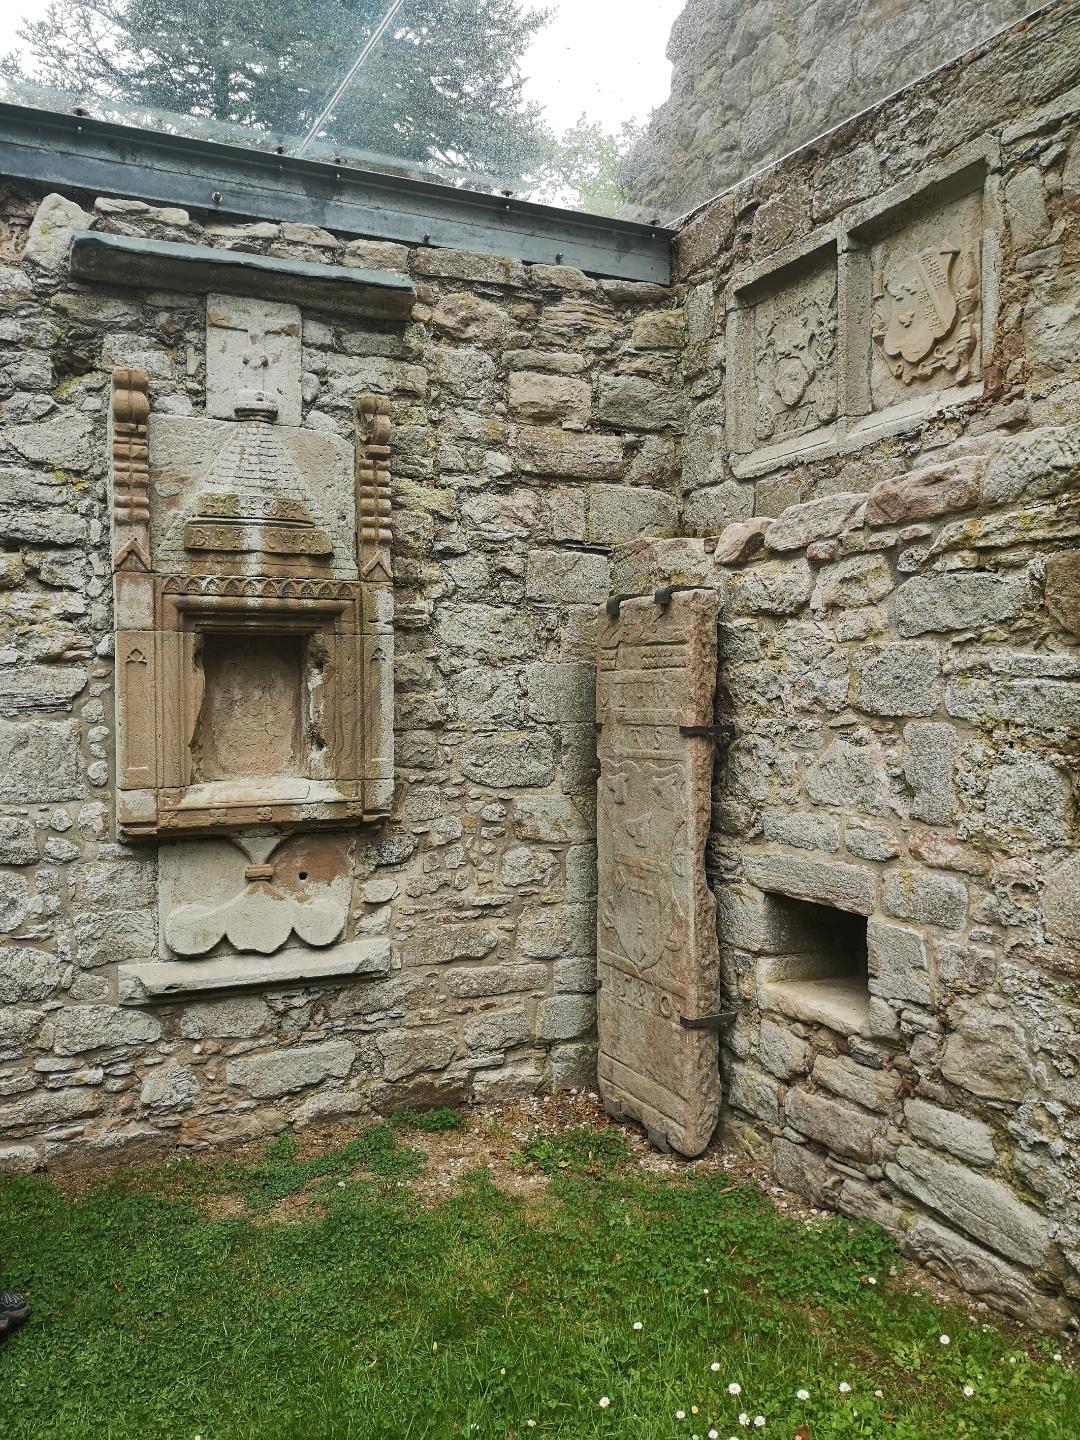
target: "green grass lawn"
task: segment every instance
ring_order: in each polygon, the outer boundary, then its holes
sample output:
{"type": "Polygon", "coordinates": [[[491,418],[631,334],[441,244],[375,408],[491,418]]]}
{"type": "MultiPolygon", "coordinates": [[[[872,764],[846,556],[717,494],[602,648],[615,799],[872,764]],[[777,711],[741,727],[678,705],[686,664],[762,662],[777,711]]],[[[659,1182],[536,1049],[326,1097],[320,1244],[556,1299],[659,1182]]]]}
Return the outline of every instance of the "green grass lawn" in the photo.
{"type": "MultiPolygon", "coordinates": [[[[448,1198],[433,1204],[415,1186],[425,1161],[408,1125],[365,1128],[343,1149],[302,1160],[293,1140],[279,1138],[254,1165],[191,1163],[115,1175],[94,1190],[67,1197],[42,1178],[0,1181],[0,1249],[5,1283],[30,1290],[35,1317],[0,1348],[0,1433],[4,1440],[128,1440],[342,1440],[357,1437],[720,1437],[925,1440],[1074,1440],[1080,1432],[1080,1382],[1048,1342],[982,1324],[889,1281],[899,1262],[882,1231],[833,1218],[812,1226],[779,1215],[757,1188],[717,1174],[698,1179],[648,1174],[630,1164],[622,1131],[608,1129],[532,1139],[511,1162],[554,1177],[528,1200],[505,1193],[484,1170],[470,1174],[448,1198]]],[[[424,1128],[453,1128],[453,1111],[424,1128]]]]}

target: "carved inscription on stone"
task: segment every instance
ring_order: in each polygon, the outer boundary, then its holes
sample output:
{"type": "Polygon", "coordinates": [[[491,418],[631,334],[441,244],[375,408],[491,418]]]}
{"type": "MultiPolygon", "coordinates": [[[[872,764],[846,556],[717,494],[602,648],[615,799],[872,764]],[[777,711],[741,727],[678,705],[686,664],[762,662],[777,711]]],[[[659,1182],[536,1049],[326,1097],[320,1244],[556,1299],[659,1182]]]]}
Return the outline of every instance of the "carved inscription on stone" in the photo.
{"type": "Polygon", "coordinates": [[[756,387],[755,440],[761,446],[777,443],[828,424],[837,414],[837,298],[835,265],[832,261],[762,300],[754,307],[752,345],[754,381],[756,387]]]}
{"type": "Polygon", "coordinates": [[[655,1139],[689,1156],[701,1153],[715,1129],[720,1101],[717,1030],[684,1025],[718,1009],[718,962],[714,902],[704,876],[704,851],[710,823],[713,740],[680,729],[711,724],[716,673],[717,596],[704,591],[675,592],[666,608],[644,599],[624,602],[617,619],[602,611],[598,626],[597,712],[599,725],[598,869],[599,1084],[609,1112],[641,1121],[655,1139]]]}
{"type": "Polygon", "coordinates": [[[872,325],[874,344],[872,387],[874,408],[882,408],[916,391],[943,388],[976,379],[979,373],[981,196],[976,194],[929,211],[873,248],[872,263],[874,275],[872,325]]]}
{"type": "Polygon", "coordinates": [[[243,391],[260,391],[275,408],[279,424],[300,425],[302,409],[301,341],[302,326],[301,313],[296,306],[233,296],[211,294],[207,296],[207,415],[232,420],[243,391]]]}

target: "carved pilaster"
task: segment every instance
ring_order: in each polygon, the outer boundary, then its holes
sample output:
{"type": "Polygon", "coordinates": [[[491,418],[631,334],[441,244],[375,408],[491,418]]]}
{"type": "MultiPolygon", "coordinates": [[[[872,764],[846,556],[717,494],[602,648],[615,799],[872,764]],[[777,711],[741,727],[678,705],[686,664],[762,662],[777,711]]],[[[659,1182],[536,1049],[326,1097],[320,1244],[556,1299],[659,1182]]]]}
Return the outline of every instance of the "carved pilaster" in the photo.
{"type": "Polygon", "coordinates": [[[148,424],[150,412],[147,371],[115,367],[112,374],[112,438],[113,564],[114,570],[151,570],[150,537],[148,424]]]}
{"type": "Polygon", "coordinates": [[[391,533],[389,527],[391,507],[390,468],[390,401],[385,397],[368,395],[357,402],[359,437],[356,465],[356,490],[360,572],[363,582],[372,585],[392,585],[391,533]]]}

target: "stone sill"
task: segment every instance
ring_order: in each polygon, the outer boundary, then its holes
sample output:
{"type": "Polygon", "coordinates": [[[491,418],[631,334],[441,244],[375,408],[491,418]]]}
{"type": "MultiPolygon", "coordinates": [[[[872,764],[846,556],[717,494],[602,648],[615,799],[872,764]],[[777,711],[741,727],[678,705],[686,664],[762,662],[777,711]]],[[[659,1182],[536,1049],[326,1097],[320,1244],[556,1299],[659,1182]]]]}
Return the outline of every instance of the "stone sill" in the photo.
{"type": "Polygon", "coordinates": [[[821,1024],[844,1036],[869,1034],[869,996],[865,978],[852,976],[768,982],[759,988],[759,1002],[762,1009],[779,1012],[788,1017],[809,1024],[821,1024]]]}
{"type": "Polygon", "coordinates": [[[404,321],[410,316],[416,292],[412,280],[404,274],[289,260],[203,246],[120,236],[87,230],[75,231],[70,252],[70,272],[77,280],[203,293],[214,292],[288,302],[345,315],[404,321]]]}
{"type": "Polygon", "coordinates": [[[894,404],[866,416],[843,418],[817,430],[795,437],[792,441],[763,448],[748,454],[731,457],[731,473],[737,479],[754,479],[794,465],[851,454],[872,445],[882,439],[901,434],[931,419],[976,403],[984,397],[984,385],[981,381],[952,387],[894,404]]]}
{"type": "Polygon", "coordinates": [[[118,966],[119,1002],[125,1005],[142,1005],[194,998],[222,992],[255,988],[274,988],[338,980],[346,981],[357,977],[382,978],[390,972],[390,941],[382,937],[351,941],[324,951],[294,948],[270,956],[230,955],[199,961],[166,961],[118,966]]]}

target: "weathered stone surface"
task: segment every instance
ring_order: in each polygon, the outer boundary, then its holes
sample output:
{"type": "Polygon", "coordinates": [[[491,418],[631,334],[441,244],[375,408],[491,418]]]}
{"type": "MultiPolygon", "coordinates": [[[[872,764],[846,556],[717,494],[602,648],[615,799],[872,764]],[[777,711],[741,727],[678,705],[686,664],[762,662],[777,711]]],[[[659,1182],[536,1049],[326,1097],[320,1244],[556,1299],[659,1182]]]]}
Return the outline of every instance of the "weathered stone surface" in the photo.
{"type": "Polygon", "coordinates": [[[880,921],[871,921],[867,927],[868,970],[871,992],[887,999],[906,1001],[928,1006],[931,999],[930,977],[923,938],[917,930],[880,921]]]}
{"type": "Polygon", "coordinates": [[[509,317],[505,309],[469,292],[459,292],[442,297],[432,313],[432,323],[439,330],[451,336],[456,340],[473,344],[494,344],[500,340],[509,322],[509,317]]]}
{"type": "Polygon", "coordinates": [[[476,738],[467,742],[462,748],[460,759],[462,773],[471,779],[498,789],[543,786],[551,782],[556,771],[551,735],[539,731],[534,733],[476,738]]]}
{"type": "Polygon", "coordinates": [[[678,505],[673,496],[640,486],[592,485],[588,490],[586,539],[608,545],[619,545],[644,537],[660,537],[673,534],[676,528],[678,505]]]}
{"type": "Polygon", "coordinates": [[[1033,1085],[1032,1065],[1023,1032],[1017,1022],[1001,1009],[992,1009],[976,1000],[953,1005],[948,1019],[952,1032],[947,1037],[941,1062],[941,1071],[944,1078],[961,1089],[988,1099],[1017,1102],[1023,1099],[1033,1085]]]}
{"type": "Polygon", "coordinates": [[[840,909],[867,915],[872,913],[875,902],[874,876],[869,870],[844,863],[783,854],[755,854],[746,855],[745,866],[747,877],[760,889],[835,906],[840,909]]]}
{"type": "Polygon", "coordinates": [[[837,493],[787,508],[772,522],[767,531],[765,543],[768,550],[782,552],[803,549],[812,542],[840,534],[845,530],[860,523],[862,509],[866,502],[864,494],[837,493]]]}
{"type": "Polygon", "coordinates": [[[335,1040],[295,1045],[269,1053],[246,1056],[229,1061],[226,1070],[227,1082],[246,1091],[258,1100],[291,1094],[324,1081],[330,1077],[341,1079],[348,1075],[356,1058],[356,1047],[346,1041],[335,1040]]]}
{"type": "Polygon", "coordinates": [[[967,907],[967,890],[961,881],[915,869],[887,872],[883,886],[883,903],[887,912],[899,918],[937,925],[947,929],[956,929],[963,925],[967,907]]]}
{"type": "Polygon", "coordinates": [[[938,709],[942,698],[940,661],[937,651],[929,644],[900,644],[861,647],[854,655],[851,699],[854,705],[871,714],[894,716],[929,715],[938,709]]]}
{"type": "Polygon", "coordinates": [[[523,428],[518,435],[513,449],[517,464],[525,472],[541,476],[586,480],[617,479],[625,472],[624,442],[616,436],[583,435],[558,429],[538,428],[523,428]]]}
{"type": "Polygon", "coordinates": [[[402,1080],[422,1072],[442,1070],[454,1056],[457,1048],[453,1037],[436,1031],[385,1031],[375,1042],[383,1061],[384,1078],[388,1081],[402,1080]]]}
{"type": "Polygon", "coordinates": [[[903,1245],[904,1251],[943,1279],[977,1298],[1014,1317],[1048,1330],[1061,1330],[1070,1322],[1071,1312],[1064,1302],[1037,1291],[1023,1272],[954,1232],[924,1217],[919,1217],[905,1235],[903,1245]]]}
{"type": "Polygon", "coordinates": [[[13,804],[41,804],[80,798],[82,794],[82,763],[78,748],[75,727],[61,722],[37,721],[19,723],[0,720],[0,772],[4,773],[7,798],[13,804]]]}
{"type": "MultiPolygon", "coordinates": [[[[740,525],[755,526],[757,522],[750,519],[754,502],[753,487],[734,481],[726,481],[720,484],[697,489],[686,498],[683,505],[683,520],[686,528],[693,534],[708,535],[740,525]]],[[[745,541],[741,547],[751,554],[761,549],[764,542],[762,529],[754,531],[754,539],[745,541]]],[[[724,558],[718,548],[717,559],[722,563],[738,563],[724,558]]]]}
{"type": "Polygon", "coordinates": [[[819,573],[812,600],[812,608],[825,610],[869,606],[877,603],[893,590],[895,582],[888,563],[879,555],[855,555],[826,566],[819,573]]]}
{"type": "Polygon", "coordinates": [[[64,969],[63,963],[55,956],[26,946],[8,945],[0,947],[0,1003],[10,1004],[40,1001],[51,998],[61,981],[64,969]]]}
{"type": "Polygon", "coordinates": [[[880,482],[871,489],[867,498],[867,523],[873,526],[905,524],[975,507],[980,501],[980,487],[977,470],[971,462],[961,461],[907,472],[903,475],[880,482]]]}
{"type": "Polygon", "coordinates": [[[888,780],[880,750],[874,745],[857,745],[838,739],[826,748],[819,758],[806,772],[805,783],[808,796],[814,802],[864,814],[877,815],[890,813],[888,780]]]}
{"type": "Polygon", "coordinates": [[[1072,488],[1080,471],[1080,430],[1075,426],[1039,429],[1014,438],[1002,445],[990,459],[983,479],[982,492],[984,502],[991,504],[1007,504],[1034,499],[1048,498],[1072,488]]]}
{"type": "Polygon", "coordinates": [[[156,1112],[166,1112],[190,1107],[197,1100],[201,1087],[193,1070],[177,1065],[167,1065],[155,1068],[146,1077],[141,1088],[140,1102],[146,1108],[156,1112]]]}
{"type": "Polygon", "coordinates": [[[34,1129],[69,1123],[97,1113],[103,1108],[103,1096],[98,1089],[85,1086],[74,1086],[66,1088],[38,1090],[0,1108],[0,1131],[34,1129]]]}
{"type": "Polygon", "coordinates": [[[800,811],[770,811],[762,814],[762,833],[766,841],[790,845],[801,849],[836,851],[840,843],[840,833],[838,824],[830,818],[800,811]]]}
{"type": "Polygon", "coordinates": [[[207,295],[206,403],[207,415],[232,420],[243,391],[257,389],[267,395],[277,408],[276,419],[282,425],[300,426],[302,415],[301,380],[301,312],[297,306],[235,296],[211,294],[207,295]]]}
{"type": "Polygon", "coordinates": [[[575,426],[583,426],[589,421],[592,399],[589,384],[582,380],[543,373],[515,372],[510,375],[508,392],[511,415],[518,419],[534,422],[559,422],[575,426]]]}
{"type": "Polygon", "coordinates": [[[1000,831],[1049,844],[1067,844],[1073,832],[1073,806],[1072,786],[1066,772],[1056,766],[1045,763],[1029,752],[1014,750],[1006,756],[1006,763],[995,766],[987,777],[985,799],[986,822],[1000,831]]]}
{"type": "Polygon", "coordinates": [[[1027,600],[1028,590],[1026,576],[948,573],[940,575],[917,576],[905,582],[895,593],[888,604],[892,620],[901,636],[916,636],[931,632],[977,630],[1015,618],[1020,614],[1027,600]]]}
{"type": "Polygon", "coordinates": [[[635,376],[602,376],[598,390],[596,408],[597,418],[605,423],[631,430],[657,431],[683,429],[686,416],[686,401],[676,388],[635,376]]]}
{"type": "Polygon", "coordinates": [[[54,193],[45,196],[38,207],[28,233],[23,258],[47,271],[58,271],[66,264],[74,230],[87,228],[91,221],[91,216],[73,201],[54,193]]]}
{"type": "Polygon", "coordinates": [[[744,563],[762,550],[767,529],[771,521],[763,516],[727,524],[717,541],[713,556],[718,564],[731,565],[744,563]]]}
{"type": "Polygon", "coordinates": [[[795,1035],[790,1028],[767,1019],[761,1021],[758,1052],[760,1061],[764,1068],[777,1077],[786,1080],[798,1075],[808,1073],[812,1060],[812,1052],[808,1043],[799,1036],[795,1035]]]}
{"type": "Polygon", "coordinates": [[[914,794],[913,815],[935,824],[944,824],[952,818],[955,808],[954,770],[958,751],[958,739],[955,727],[941,722],[918,721],[905,725],[903,733],[906,749],[904,764],[905,777],[914,794]]]}
{"type": "Polygon", "coordinates": [[[1060,626],[1080,637],[1080,549],[1048,557],[1046,562],[1044,595],[1046,608],[1060,626]]]}
{"type": "Polygon", "coordinates": [[[36,863],[39,857],[33,827],[29,821],[15,816],[0,816],[0,864],[11,865],[23,865],[36,863]]]}
{"type": "Polygon", "coordinates": [[[805,561],[776,561],[762,564],[731,576],[729,606],[732,613],[750,615],[760,614],[785,616],[796,614],[809,603],[814,583],[812,571],[805,561]]]}
{"type": "Polygon", "coordinates": [[[55,1028],[55,1050],[58,1055],[72,1055],[95,1049],[136,1046],[156,1041],[162,1034],[160,1022],[150,1015],[111,1005],[87,1005],[67,1008],[58,1015],[55,1028]]]}
{"type": "Polygon", "coordinates": [[[541,550],[529,552],[526,591],[530,599],[565,604],[596,604],[604,600],[610,592],[610,561],[605,555],[584,551],[541,550]]]}
{"type": "Polygon", "coordinates": [[[1071,856],[1053,869],[1046,878],[1042,901],[1042,910],[1047,929],[1053,936],[1080,945],[1080,854],[1071,856]]]}
{"type": "Polygon", "coordinates": [[[531,1037],[528,1013],[521,1006],[506,1010],[486,1012],[468,1019],[464,1027],[465,1046],[471,1051],[491,1054],[500,1052],[528,1043],[531,1037]]]}
{"type": "Polygon", "coordinates": [[[812,1077],[816,1085],[823,1086],[834,1094],[871,1110],[891,1113],[895,1107],[899,1090],[899,1076],[893,1070],[879,1070],[857,1063],[849,1057],[818,1055],[814,1063],[812,1077]]]}
{"type": "Polygon", "coordinates": [[[984,724],[1000,720],[1014,722],[1036,731],[1080,729],[1080,688],[1071,682],[1043,679],[985,679],[963,675],[946,686],[945,708],[951,716],[984,724]]]}
{"type": "Polygon", "coordinates": [[[190,1005],[185,1009],[181,1024],[181,1033],[186,1038],[196,1040],[227,1038],[253,1038],[269,1030],[273,1023],[273,1014],[265,1001],[257,996],[232,998],[190,1005]]]}
{"type": "Polygon", "coordinates": [[[914,1147],[900,1146],[895,1163],[885,1165],[886,1174],[893,1183],[977,1241],[1021,1264],[1037,1267],[1043,1262],[1050,1234],[1050,1225],[1046,1219],[1021,1201],[1002,1183],[914,1147]]]}
{"type": "Polygon", "coordinates": [[[597,998],[591,994],[571,994],[554,995],[542,1001],[537,1009],[536,1026],[536,1036],[539,1041],[574,1040],[591,1033],[597,1023],[597,998]]]}
{"type": "Polygon", "coordinates": [[[679,724],[701,724],[712,714],[716,672],[717,597],[713,591],[677,591],[663,609],[646,600],[627,600],[616,618],[600,612],[597,657],[597,717],[599,724],[598,864],[599,1084],[606,1104],[641,1121],[685,1155],[700,1154],[710,1139],[719,1114],[718,1041],[714,1031],[683,1029],[680,1016],[710,1013],[717,1004],[718,962],[714,902],[705,880],[703,858],[709,823],[713,753],[710,742],[681,736],[679,724]],[[648,756],[641,756],[636,727],[647,723],[657,739],[648,756]]]}
{"type": "Polygon", "coordinates": [[[983,1122],[917,1098],[911,1098],[904,1102],[904,1115],[907,1128],[915,1138],[971,1164],[982,1165],[991,1164],[995,1158],[993,1131],[983,1122]]]}
{"type": "Polygon", "coordinates": [[[786,1095],[784,1105],[785,1120],[798,1132],[823,1145],[831,1152],[869,1162],[873,1153],[873,1144],[881,1122],[848,1104],[821,1093],[792,1088],[786,1095]]]}

